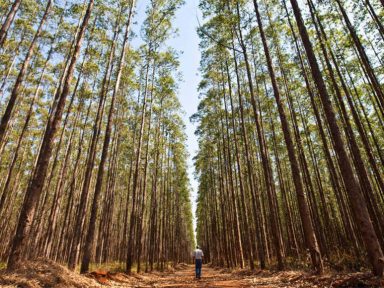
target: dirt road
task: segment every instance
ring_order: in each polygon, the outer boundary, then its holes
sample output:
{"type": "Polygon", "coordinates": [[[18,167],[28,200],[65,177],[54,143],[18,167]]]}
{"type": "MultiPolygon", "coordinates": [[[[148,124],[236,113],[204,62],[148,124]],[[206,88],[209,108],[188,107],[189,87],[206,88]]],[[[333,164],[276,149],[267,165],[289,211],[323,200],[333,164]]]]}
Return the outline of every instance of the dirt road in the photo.
{"type": "Polygon", "coordinates": [[[195,279],[194,268],[191,264],[183,269],[170,274],[165,273],[159,274],[149,275],[145,275],[141,276],[137,284],[133,287],[254,287],[248,279],[244,279],[244,277],[234,276],[228,273],[221,273],[220,271],[213,269],[209,267],[203,267],[202,278],[200,279],[195,279]]]}
{"type": "Polygon", "coordinates": [[[240,271],[232,273],[214,269],[206,266],[203,269],[202,278],[198,280],[194,278],[194,266],[188,265],[181,270],[171,273],[161,273],[136,275],[136,281],[132,282],[126,286],[123,285],[119,287],[213,287],[243,287],[248,288],[252,287],[263,288],[284,288],[327,287],[343,288],[360,287],[383,287],[383,280],[375,279],[368,273],[334,274],[325,274],[321,276],[303,272],[304,271],[280,271],[282,272],[261,271],[251,274],[244,271],[240,271]]]}

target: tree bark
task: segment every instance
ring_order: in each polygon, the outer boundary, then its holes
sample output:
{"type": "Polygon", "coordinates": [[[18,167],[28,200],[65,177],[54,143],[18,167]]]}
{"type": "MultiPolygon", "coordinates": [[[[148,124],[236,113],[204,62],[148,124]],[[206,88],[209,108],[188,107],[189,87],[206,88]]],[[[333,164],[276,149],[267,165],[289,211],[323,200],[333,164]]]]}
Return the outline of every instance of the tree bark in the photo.
{"type": "Polygon", "coordinates": [[[357,34],[355,29],[350,21],[348,16],[340,0],[336,0],[336,1],[343,16],[344,20],[351,35],[356,48],[358,52],[362,62],[364,68],[368,76],[371,83],[373,89],[382,107],[384,108],[384,93],[372,67],[370,63],[369,59],[361,42],[357,34]]]}
{"type": "Polygon", "coordinates": [[[288,122],[286,117],[277,83],[272,61],[264,32],[258,7],[257,1],[253,0],[254,5],[257,17],[258,24],[263,44],[264,51],[267,62],[268,69],[271,80],[275,98],[280,118],[285,141],[287,148],[290,161],[293,179],[297,195],[297,197],[301,219],[307,244],[311,254],[312,264],[317,273],[321,274],[323,271],[322,257],[319,249],[308,206],[304,191],[300,173],[298,161],[295,154],[295,150],[288,122]]]}
{"type": "Polygon", "coordinates": [[[90,0],[88,4],[87,10],[84,16],[79,33],[76,38],[76,42],[64,83],[63,90],[58,92],[55,96],[58,100],[56,108],[53,110],[48,122],[44,136],[42,146],[38,158],[35,172],[27,190],[18,222],[16,233],[14,238],[7,267],[9,269],[16,269],[22,260],[22,252],[29,235],[31,225],[35,215],[35,210],[41,194],[48,167],[49,162],[52,151],[54,139],[56,135],[65,105],[65,101],[70,89],[71,81],[72,80],[76,62],[80,52],[82,42],[91,14],[93,8],[94,0],[90,0]]]}
{"type": "Polygon", "coordinates": [[[339,163],[340,168],[352,208],[357,226],[363,238],[371,265],[372,265],[374,274],[380,276],[383,274],[384,265],[383,254],[371,221],[366,204],[362,196],[360,185],[354,176],[353,170],[345,149],[345,144],[341,137],[340,131],[337,123],[335,113],[331,104],[329,96],[314,51],[305,26],[297,0],[290,0],[299,30],[311,69],[312,75],[319,93],[334,144],[339,163]]]}
{"type": "MultiPolygon", "coordinates": [[[[25,74],[28,69],[30,61],[34,53],[34,49],[37,41],[41,34],[43,26],[49,14],[52,4],[52,0],[49,0],[47,4],[43,15],[40,21],[40,23],[36,32],[29,47],[27,54],[24,60],[21,68],[19,72],[11,94],[9,98],[7,106],[1,120],[0,125],[0,146],[2,145],[7,127],[8,127],[10,118],[11,118],[12,112],[19,94],[24,78],[25,74]]],[[[15,1],[14,5],[18,2],[20,3],[21,0],[15,1]]],[[[0,32],[0,44],[1,42],[1,30],[0,32]]]]}
{"type": "Polygon", "coordinates": [[[17,12],[19,8],[22,1],[23,0],[15,0],[11,7],[10,11],[9,11],[5,20],[0,30],[0,48],[2,48],[6,39],[8,30],[14,19],[15,15],[17,12]]]}
{"type": "Polygon", "coordinates": [[[83,256],[80,272],[84,273],[88,271],[92,253],[96,223],[96,219],[98,211],[99,199],[103,183],[104,171],[104,167],[107,160],[111,135],[113,117],[115,112],[114,109],[116,98],[120,88],[120,83],[122,72],[124,66],[125,58],[127,47],[129,34],[134,5],[134,1],[132,1],[132,5],[130,7],[127,23],[126,23],[124,39],[121,52],[113,93],[109,111],[104,141],[101,158],[98,171],[95,190],[94,197],[91,210],[91,214],[89,222],[89,226],[85,242],[85,250],[83,256]]]}

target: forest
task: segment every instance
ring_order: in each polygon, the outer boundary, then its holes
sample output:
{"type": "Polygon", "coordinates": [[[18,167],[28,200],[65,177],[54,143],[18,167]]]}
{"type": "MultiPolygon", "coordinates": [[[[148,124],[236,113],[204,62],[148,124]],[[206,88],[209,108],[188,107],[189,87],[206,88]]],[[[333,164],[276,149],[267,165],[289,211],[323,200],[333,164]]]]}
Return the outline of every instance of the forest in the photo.
{"type": "Polygon", "coordinates": [[[8,267],[15,267],[24,259],[41,256],[63,263],[73,270],[79,263],[81,272],[87,272],[91,262],[124,262],[128,272],[134,263],[137,269],[152,270],[163,266],[168,261],[186,261],[186,256],[180,251],[189,249],[193,240],[192,218],[186,170],[185,134],[180,116],[180,105],[176,96],[178,60],[176,52],[163,44],[173,32],[171,20],[181,1],[152,1],[147,9],[145,21],[141,29],[143,44],[135,51],[130,47],[132,18],[135,7],[135,0],[127,1],[89,1],[79,5],[76,1],[16,1],[12,3],[2,2],[3,22],[1,33],[2,44],[1,123],[0,127],[1,179],[0,211],[1,215],[1,244],[0,259],[7,262],[8,267]]]}
{"type": "Polygon", "coordinates": [[[201,1],[200,6],[207,20],[198,30],[201,39],[202,59],[201,68],[204,75],[199,87],[202,97],[197,113],[191,118],[198,123],[199,149],[196,159],[196,169],[199,181],[197,240],[209,253],[209,261],[230,267],[248,265],[252,270],[256,264],[262,269],[275,264],[279,269],[308,257],[314,270],[321,274],[325,263],[332,266],[342,258],[350,258],[353,266],[368,265],[376,275],[383,275],[384,221],[383,103],[383,1],[305,1],[305,9],[297,0],[267,1],[207,1],[201,1]]]}
{"type": "MultiPolygon", "coordinates": [[[[212,269],[259,271],[298,271],[315,275],[339,272],[382,278],[384,271],[384,0],[195,0],[197,11],[189,11],[185,22],[195,22],[200,59],[188,59],[200,65],[198,87],[189,87],[190,94],[182,96],[179,87],[184,80],[183,53],[173,40],[178,37],[177,14],[191,0],[0,0],[0,284],[16,284],[6,274],[39,262],[73,273],[89,275],[101,267],[128,275],[176,272],[171,286],[134,286],[138,287],[255,287],[239,282],[226,286],[219,281],[187,285],[186,270],[193,270],[191,253],[198,244],[204,252],[204,265],[214,281],[219,273],[212,269]],[[196,96],[198,104],[193,115],[187,115],[179,99],[196,96]],[[192,151],[186,142],[196,138],[197,151],[192,151]],[[195,126],[194,135],[190,136],[187,120],[195,126]],[[193,177],[197,182],[197,188],[190,184],[193,177]]],[[[75,283],[73,287],[89,287],[85,284],[75,283]]],[[[249,280],[236,273],[240,281],[249,280]]]]}

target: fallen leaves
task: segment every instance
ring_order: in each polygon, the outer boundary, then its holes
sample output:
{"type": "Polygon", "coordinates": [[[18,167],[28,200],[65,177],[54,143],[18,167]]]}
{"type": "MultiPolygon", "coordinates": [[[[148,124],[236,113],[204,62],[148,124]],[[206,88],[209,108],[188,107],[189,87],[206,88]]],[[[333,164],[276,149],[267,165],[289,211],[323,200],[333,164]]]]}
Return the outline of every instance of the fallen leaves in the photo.
{"type": "Polygon", "coordinates": [[[320,276],[301,271],[285,271],[272,273],[269,271],[264,271],[261,273],[259,272],[256,277],[249,279],[250,283],[255,287],[267,287],[271,288],[276,287],[295,287],[299,288],[308,287],[353,288],[364,288],[362,287],[377,288],[384,287],[384,280],[373,276],[371,273],[364,273],[360,272],[352,273],[337,274],[330,272],[320,276]]]}
{"type": "Polygon", "coordinates": [[[277,271],[259,270],[255,271],[235,269],[217,269],[207,266],[203,266],[203,278],[197,281],[194,277],[194,266],[183,264],[164,272],[145,273],[128,275],[123,273],[109,271],[102,269],[96,270],[86,275],[79,275],[52,261],[43,259],[31,262],[27,262],[17,270],[10,272],[4,270],[0,271],[0,287],[24,287],[29,288],[52,287],[58,288],[65,287],[83,288],[88,287],[160,287],[186,288],[191,287],[210,287],[214,288],[235,287],[280,288],[284,287],[295,288],[316,287],[343,288],[366,287],[375,288],[384,287],[384,280],[378,278],[367,272],[345,273],[328,272],[321,276],[312,274],[301,270],[283,271],[277,271]]]}
{"type": "Polygon", "coordinates": [[[47,259],[40,259],[33,261],[27,261],[17,269],[13,271],[8,271],[4,270],[0,271],[0,286],[2,287],[6,285],[13,287],[34,288],[49,287],[53,287],[57,288],[66,287],[80,288],[87,287],[99,287],[96,281],[84,276],[71,271],[55,262],[47,259]]]}

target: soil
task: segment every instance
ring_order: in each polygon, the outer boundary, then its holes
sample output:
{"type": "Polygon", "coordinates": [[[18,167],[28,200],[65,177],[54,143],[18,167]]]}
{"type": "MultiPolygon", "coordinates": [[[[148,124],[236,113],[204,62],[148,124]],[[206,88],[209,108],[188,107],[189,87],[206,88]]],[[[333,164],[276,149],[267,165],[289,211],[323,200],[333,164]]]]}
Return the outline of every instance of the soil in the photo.
{"type": "Polygon", "coordinates": [[[167,272],[157,272],[127,275],[123,273],[114,273],[100,270],[84,275],[79,275],[52,261],[43,259],[37,261],[27,262],[23,266],[16,270],[11,272],[4,270],[0,271],[0,287],[26,287],[30,288],[51,287],[74,287],[78,288],[95,287],[183,287],[252,287],[265,288],[290,287],[294,288],[311,287],[336,287],[340,288],[367,287],[384,287],[384,280],[373,277],[369,272],[343,273],[337,274],[329,272],[321,276],[311,274],[300,270],[296,271],[281,271],[283,272],[238,270],[231,271],[227,269],[217,269],[203,265],[202,279],[195,279],[194,274],[194,267],[191,265],[179,265],[175,270],[171,270],[167,272]]]}
{"type": "Polygon", "coordinates": [[[102,283],[108,284],[112,287],[170,287],[174,288],[179,287],[246,287],[270,288],[285,287],[299,288],[308,287],[336,287],[340,288],[367,287],[384,287],[384,280],[373,277],[372,274],[359,272],[355,273],[341,274],[327,273],[321,276],[315,275],[301,271],[285,271],[281,272],[261,271],[250,272],[249,270],[243,270],[231,271],[224,269],[215,269],[207,266],[203,267],[202,279],[195,279],[194,274],[194,267],[191,265],[185,265],[180,269],[173,272],[163,273],[139,274],[129,277],[125,283],[118,283],[108,274],[103,276],[102,283]],[[111,281],[104,281],[107,279],[111,281]]]}
{"type": "Polygon", "coordinates": [[[139,282],[133,287],[173,287],[171,288],[180,287],[251,287],[249,281],[243,277],[239,275],[234,275],[230,273],[222,273],[222,271],[207,267],[203,267],[202,278],[200,279],[195,279],[194,271],[194,267],[191,265],[189,265],[180,270],[173,273],[149,274],[144,274],[139,282]]]}

